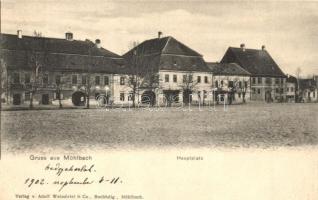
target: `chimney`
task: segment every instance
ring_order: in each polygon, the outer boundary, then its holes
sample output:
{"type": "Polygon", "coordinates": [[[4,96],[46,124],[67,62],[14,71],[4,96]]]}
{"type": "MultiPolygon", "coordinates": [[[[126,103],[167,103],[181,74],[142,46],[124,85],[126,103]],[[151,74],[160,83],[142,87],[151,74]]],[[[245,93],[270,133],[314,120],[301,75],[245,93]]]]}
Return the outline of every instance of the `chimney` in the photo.
{"type": "Polygon", "coordinates": [[[158,33],[158,37],[160,40],[162,33],[160,30],[158,33]]]}
{"type": "Polygon", "coordinates": [[[240,46],[240,47],[244,52],[245,50],[245,44],[243,42],[240,46]]]}
{"type": "Polygon", "coordinates": [[[69,32],[66,32],[65,35],[65,39],[69,41],[72,41],[73,39],[73,33],[69,32]]]}
{"type": "Polygon", "coordinates": [[[95,44],[97,48],[101,48],[101,40],[100,39],[96,39],[95,42],[95,44]]]}
{"type": "Polygon", "coordinates": [[[20,40],[22,37],[22,30],[17,30],[17,36],[20,40]]]}
{"type": "Polygon", "coordinates": [[[262,45],[262,49],[263,51],[267,49],[266,48],[265,45],[262,45]]]}

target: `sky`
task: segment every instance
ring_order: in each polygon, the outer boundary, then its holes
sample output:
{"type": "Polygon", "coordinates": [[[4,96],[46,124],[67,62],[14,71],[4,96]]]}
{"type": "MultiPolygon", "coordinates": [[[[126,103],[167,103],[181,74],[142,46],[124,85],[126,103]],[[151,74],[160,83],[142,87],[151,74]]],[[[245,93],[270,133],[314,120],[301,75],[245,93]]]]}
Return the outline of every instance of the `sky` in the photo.
{"type": "Polygon", "coordinates": [[[278,2],[270,1],[227,1],[177,0],[173,1],[163,0],[122,0],[118,1],[102,0],[87,0],[83,1],[67,0],[2,0],[1,19],[1,32],[15,34],[18,29],[22,30],[22,35],[32,35],[35,30],[41,32],[43,36],[48,37],[64,38],[65,32],[70,31],[74,34],[74,39],[83,40],[88,39],[92,40],[101,39],[103,47],[121,55],[128,51],[134,41],[141,42],[145,40],[157,37],[157,31],[163,32],[163,36],[172,36],[203,55],[205,60],[213,62],[220,61],[229,46],[239,47],[241,43],[245,44],[246,48],[261,49],[261,45],[265,45],[267,50],[285,73],[295,75],[297,67],[301,69],[301,76],[309,76],[313,74],[318,74],[318,1],[314,2],[282,1],[278,2]]]}

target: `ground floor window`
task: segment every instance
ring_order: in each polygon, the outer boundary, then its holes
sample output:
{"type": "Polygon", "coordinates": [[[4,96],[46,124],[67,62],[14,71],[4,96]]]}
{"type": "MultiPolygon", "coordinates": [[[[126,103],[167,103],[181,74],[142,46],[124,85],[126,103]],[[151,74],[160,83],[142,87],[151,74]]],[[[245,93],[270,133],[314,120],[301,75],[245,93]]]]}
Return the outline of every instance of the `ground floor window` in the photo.
{"type": "Polygon", "coordinates": [[[20,105],[21,103],[21,94],[13,94],[13,105],[20,105]]]}
{"type": "Polygon", "coordinates": [[[122,91],[122,93],[120,93],[120,101],[125,101],[125,95],[122,91]]]}
{"type": "Polygon", "coordinates": [[[25,101],[30,101],[30,92],[25,92],[25,101]]]}

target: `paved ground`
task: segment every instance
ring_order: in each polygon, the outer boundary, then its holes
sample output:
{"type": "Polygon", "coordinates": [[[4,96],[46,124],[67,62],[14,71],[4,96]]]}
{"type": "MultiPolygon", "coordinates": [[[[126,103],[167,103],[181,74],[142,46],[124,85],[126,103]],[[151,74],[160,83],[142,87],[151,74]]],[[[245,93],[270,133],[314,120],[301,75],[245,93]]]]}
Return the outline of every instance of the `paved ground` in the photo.
{"type": "Polygon", "coordinates": [[[192,108],[192,111],[176,111],[174,107],[163,111],[151,111],[137,110],[131,111],[95,109],[53,110],[21,111],[3,111],[1,117],[2,149],[10,151],[27,151],[33,149],[48,151],[58,148],[76,151],[80,149],[117,149],[175,147],[258,147],[263,148],[283,146],[318,145],[318,104],[248,104],[230,106],[225,113],[222,106],[217,107],[215,112],[205,108],[200,111],[196,108],[192,108]]]}

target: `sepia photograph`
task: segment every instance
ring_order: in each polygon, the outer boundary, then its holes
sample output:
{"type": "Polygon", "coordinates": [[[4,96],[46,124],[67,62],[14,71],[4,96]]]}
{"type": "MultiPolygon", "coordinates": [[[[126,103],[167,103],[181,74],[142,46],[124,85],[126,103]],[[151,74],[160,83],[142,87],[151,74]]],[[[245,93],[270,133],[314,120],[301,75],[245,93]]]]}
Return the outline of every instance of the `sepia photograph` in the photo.
{"type": "Polygon", "coordinates": [[[267,1],[149,0],[83,0],[79,1],[71,0],[1,0],[0,58],[1,86],[1,143],[0,180],[13,180],[12,185],[0,186],[0,200],[33,199],[208,199],[314,200],[318,198],[318,5],[318,1],[267,1]],[[100,184],[106,182],[111,185],[110,193],[100,193],[100,184]],[[98,173],[105,170],[122,174],[107,177],[98,173]],[[92,174],[93,178],[89,177],[78,180],[78,174],[92,174]],[[23,165],[31,176],[18,172],[23,165]],[[163,187],[161,177],[165,177],[168,185],[163,187]],[[137,189],[136,193],[120,193],[137,189]],[[154,177],[142,178],[144,173],[154,177]],[[65,175],[67,182],[59,179],[65,175]],[[213,187],[214,192],[209,192],[209,186],[213,187]],[[141,182],[136,181],[137,174],[141,182]]]}

